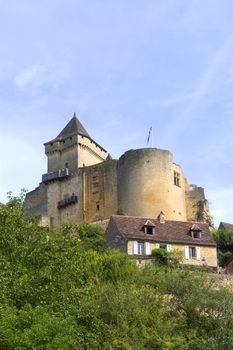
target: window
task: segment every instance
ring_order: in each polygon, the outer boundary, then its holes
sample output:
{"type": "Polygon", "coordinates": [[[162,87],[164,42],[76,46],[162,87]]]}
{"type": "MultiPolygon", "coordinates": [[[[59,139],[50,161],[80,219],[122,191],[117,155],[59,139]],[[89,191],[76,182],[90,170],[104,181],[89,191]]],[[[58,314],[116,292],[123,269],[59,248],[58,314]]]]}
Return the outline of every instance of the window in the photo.
{"type": "Polygon", "coordinates": [[[200,247],[198,246],[185,246],[184,249],[184,255],[185,259],[192,259],[201,260],[200,247]]]}
{"type": "Polygon", "coordinates": [[[145,229],[145,233],[149,235],[153,235],[154,231],[154,227],[148,226],[146,226],[145,229]]]}
{"type": "Polygon", "coordinates": [[[200,231],[195,230],[193,231],[192,232],[192,237],[195,239],[200,239],[201,237],[200,231]]]}
{"type": "Polygon", "coordinates": [[[178,172],[174,171],[174,185],[181,187],[180,186],[180,174],[178,172]]]}
{"type": "Polygon", "coordinates": [[[138,254],[140,255],[144,255],[145,251],[144,243],[138,243],[138,254]]]}
{"type": "Polygon", "coordinates": [[[100,208],[100,206],[99,202],[96,202],[96,211],[99,212],[100,208]]]}
{"type": "Polygon", "coordinates": [[[155,243],[155,247],[156,249],[160,248],[165,250],[169,252],[173,249],[172,248],[170,244],[160,243],[155,243]]]}
{"type": "Polygon", "coordinates": [[[194,247],[189,247],[189,255],[190,259],[196,259],[197,257],[196,248],[194,247]]]}

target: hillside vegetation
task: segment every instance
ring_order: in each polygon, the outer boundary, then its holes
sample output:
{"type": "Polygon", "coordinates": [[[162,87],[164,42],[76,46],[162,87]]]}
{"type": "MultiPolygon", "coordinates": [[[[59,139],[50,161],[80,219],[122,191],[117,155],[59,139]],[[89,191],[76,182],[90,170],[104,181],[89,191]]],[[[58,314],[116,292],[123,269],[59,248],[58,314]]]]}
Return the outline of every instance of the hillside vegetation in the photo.
{"type": "Polygon", "coordinates": [[[106,249],[103,230],[97,226],[85,225],[77,226],[65,225],[60,230],[54,231],[39,227],[32,221],[25,218],[23,212],[23,204],[20,198],[11,198],[10,204],[0,207],[0,350],[44,350],[119,349],[126,350],[157,349],[198,350],[233,349],[233,295],[226,289],[213,287],[212,280],[204,273],[159,264],[149,265],[143,268],[138,268],[133,260],[118,252],[106,249]]]}

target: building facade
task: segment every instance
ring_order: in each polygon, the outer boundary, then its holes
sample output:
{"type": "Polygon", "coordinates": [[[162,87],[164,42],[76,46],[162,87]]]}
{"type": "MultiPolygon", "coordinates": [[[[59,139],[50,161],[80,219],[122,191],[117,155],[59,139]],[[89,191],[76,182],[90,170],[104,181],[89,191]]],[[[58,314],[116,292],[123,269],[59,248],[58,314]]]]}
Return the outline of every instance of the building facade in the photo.
{"type": "Polygon", "coordinates": [[[109,219],[112,214],[122,212],[128,215],[140,216],[157,217],[161,210],[166,214],[167,219],[179,221],[194,221],[211,223],[211,217],[209,211],[208,202],[205,197],[203,188],[193,185],[189,185],[180,166],[174,163],[172,153],[169,151],[156,148],[146,148],[126,151],[118,160],[111,159],[104,148],[94,141],[75,115],[55,139],[45,143],[45,152],[48,162],[47,173],[42,175],[42,181],[36,189],[28,193],[26,197],[26,215],[37,215],[40,220],[40,224],[58,228],[64,222],[77,223],[86,223],[109,219]]]}
{"type": "Polygon", "coordinates": [[[145,217],[126,216],[112,215],[105,236],[108,246],[121,251],[136,259],[140,263],[153,260],[152,251],[158,248],[162,248],[168,251],[178,251],[181,258],[180,264],[191,265],[202,267],[209,267],[215,269],[217,268],[217,253],[216,244],[211,233],[210,233],[208,224],[204,223],[194,222],[166,220],[164,215],[161,211],[157,219],[145,217]]]}

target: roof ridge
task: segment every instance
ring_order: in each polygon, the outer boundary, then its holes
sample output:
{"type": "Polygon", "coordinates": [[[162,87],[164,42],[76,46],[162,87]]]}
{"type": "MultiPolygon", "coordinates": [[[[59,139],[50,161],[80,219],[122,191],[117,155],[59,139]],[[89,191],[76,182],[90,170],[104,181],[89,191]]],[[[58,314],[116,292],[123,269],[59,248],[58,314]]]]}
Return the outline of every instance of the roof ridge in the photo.
{"type": "MultiPolygon", "coordinates": [[[[130,215],[123,215],[113,214],[110,216],[124,218],[129,218],[140,219],[149,220],[158,221],[158,219],[157,218],[145,217],[136,216],[130,215]]],[[[207,223],[195,221],[191,221],[177,220],[166,220],[165,218],[165,223],[167,222],[186,223],[191,225],[192,224],[196,224],[201,225],[203,224],[208,225],[207,223]]]]}

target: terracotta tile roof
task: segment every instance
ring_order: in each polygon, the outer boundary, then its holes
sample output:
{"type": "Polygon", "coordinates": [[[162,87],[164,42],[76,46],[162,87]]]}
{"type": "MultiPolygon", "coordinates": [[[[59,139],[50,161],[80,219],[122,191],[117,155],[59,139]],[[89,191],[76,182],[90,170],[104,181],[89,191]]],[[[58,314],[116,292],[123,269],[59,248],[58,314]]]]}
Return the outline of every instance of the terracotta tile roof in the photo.
{"type": "Polygon", "coordinates": [[[110,219],[109,225],[107,229],[108,236],[109,234],[110,236],[111,230],[117,230],[121,235],[127,239],[144,239],[157,242],[178,243],[191,244],[211,246],[217,246],[209,230],[208,224],[197,222],[199,223],[190,222],[176,221],[172,221],[166,220],[165,223],[161,223],[156,219],[128,216],[113,215],[110,219]],[[154,233],[149,235],[144,232],[144,227],[146,220],[150,220],[155,226],[154,233]],[[201,232],[201,238],[199,239],[193,238],[190,231],[194,224],[196,224],[201,232]]]}
{"type": "Polygon", "coordinates": [[[219,229],[223,229],[227,231],[233,231],[233,224],[228,223],[220,222],[219,229]]]}

